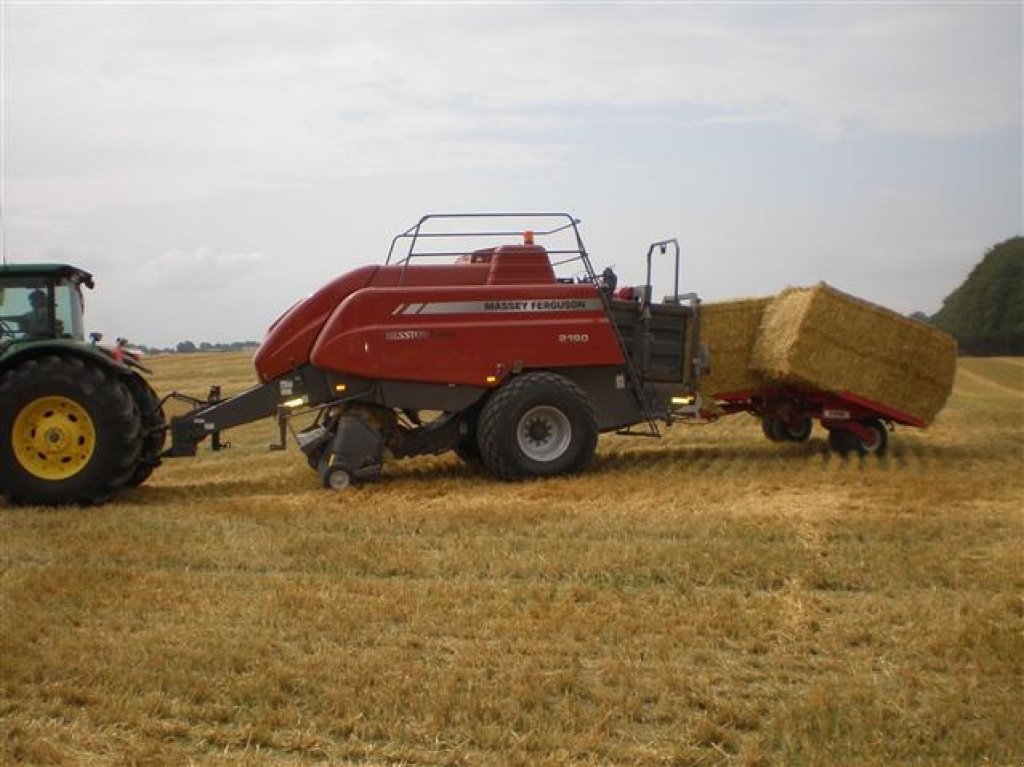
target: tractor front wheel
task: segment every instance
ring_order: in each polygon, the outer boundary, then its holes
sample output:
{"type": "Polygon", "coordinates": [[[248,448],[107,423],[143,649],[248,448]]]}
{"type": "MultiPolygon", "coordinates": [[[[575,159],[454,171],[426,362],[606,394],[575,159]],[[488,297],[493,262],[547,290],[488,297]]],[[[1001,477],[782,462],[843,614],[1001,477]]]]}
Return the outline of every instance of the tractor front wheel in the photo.
{"type": "Polygon", "coordinates": [[[118,376],[104,367],[78,358],[48,355],[26,361],[0,378],[0,461],[0,488],[14,503],[39,505],[86,504],[101,502],[130,479],[143,447],[142,419],[132,394],[118,376]]]}
{"type": "Polygon", "coordinates": [[[530,476],[550,476],[580,471],[590,461],[596,449],[598,430],[593,407],[587,394],[575,384],[560,375],[544,372],[535,372],[516,377],[492,395],[482,409],[477,426],[478,444],[482,461],[491,472],[502,479],[512,480],[530,476]]]}

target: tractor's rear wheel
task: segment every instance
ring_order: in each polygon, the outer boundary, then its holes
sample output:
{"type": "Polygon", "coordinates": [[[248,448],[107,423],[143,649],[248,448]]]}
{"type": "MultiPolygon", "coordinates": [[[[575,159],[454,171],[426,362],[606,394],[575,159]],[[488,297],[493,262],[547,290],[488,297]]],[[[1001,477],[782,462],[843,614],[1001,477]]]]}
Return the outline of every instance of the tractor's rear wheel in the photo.
{"type": "Polygon", "coordinates": [[[136,487],[144,483],[161,463],[160,456],[166,443],[167,429],[166,417],[159,397],[146,380],[136,373],[124,380],[134,397],[140,413],[143,433],[142,447],[138,461],[124,485],[131,487],[136,487]]]}
{"type": "Polygon", "coordinates": [[[598,429],[593,407],[585,392],[566,378],[552,373],[536,372],[516,377],[492,395],[482,409],[477,426],[477,437],[482,461],[491,472],[503,479],[512,480],[530,476],[549,476],[575,472],[583,469],[592,457],[596,448],[598,429]]]}
{"type": "Polygon", "coordinates": [[[27,361],[0,377],[0,400],[4,405],[0,413],[0,485],[14,503],[49,505],[99,503],[129,481],[143,448],[142,418],[131,392],[118,376],[104,367],[78,358],[49,355],[27,361]]]}

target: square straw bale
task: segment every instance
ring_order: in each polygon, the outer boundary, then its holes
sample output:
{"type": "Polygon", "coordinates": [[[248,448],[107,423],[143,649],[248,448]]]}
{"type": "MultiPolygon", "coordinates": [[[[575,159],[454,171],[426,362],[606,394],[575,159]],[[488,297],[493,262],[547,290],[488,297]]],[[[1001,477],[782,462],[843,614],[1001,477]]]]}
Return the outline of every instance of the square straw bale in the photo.
{"type": "Polygon", "coordinates": [[[956,344],[954,338],[935,328],[844,293],[822,282],[813,287],[785,289],[765,310],[750,361],[753,372],[777,383],[810,387],[834,393],[848,392],[923,420],[925,426],[933,421],[951,393],[956,365],[956,344]]]}
{"type": "Polygon", "coordinates": [[[763,313],[774,298],[765,297],[702,303],[701,308],[701,339],[709,352],[710,360],[710,372],[702,377],[699,388],[704,399],[709,400],[721,395],[757,389],[764,384],[763,379],[751,371],[749,365],[750,357],[761,322],[763,313]]]}

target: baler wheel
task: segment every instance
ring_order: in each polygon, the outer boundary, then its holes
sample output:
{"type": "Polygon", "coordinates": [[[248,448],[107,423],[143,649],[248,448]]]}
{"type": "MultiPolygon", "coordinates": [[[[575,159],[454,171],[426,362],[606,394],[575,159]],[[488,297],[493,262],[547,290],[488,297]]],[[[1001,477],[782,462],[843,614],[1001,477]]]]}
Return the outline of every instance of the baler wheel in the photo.
{"type": "Polygon", "coordinates": [[[457,456],[467,465],[473,467],[479,467],[482,462],[479,446],[475,435],[470,435],[465,439],[456,445],[453,449],[457,456]]]}
{"type": "Polygon", "coordinates": [[[334,466],[326,469],[322,475],[322,481],[325,488],[336,490],[342,490],[350,486],[353,481],[349,472],[340,466],[334,466]]]}
{"type": "Polygon", "coordinates": [[[534,372],[515,377],[491,396],[482,409],[477,428],[478,445],[483,464],[500,479],[513,480],[531,476],[550,476],[576,472],[584,468],[592,457],[596,448],[598,431],[596,419],[589,397],[579,386],[560,375],[546,372],[534,372]]]}
{"type": "Polygon", "coordinates": [[[121,379],[110,370],[76,357],[49,355],[26,361],[0,378],[0,464],[0,485],[13,502],[23,504],[53,505],[99,503],[125,484],[138,462],[143,445],[142,418],[131,393],[121,379]]]}

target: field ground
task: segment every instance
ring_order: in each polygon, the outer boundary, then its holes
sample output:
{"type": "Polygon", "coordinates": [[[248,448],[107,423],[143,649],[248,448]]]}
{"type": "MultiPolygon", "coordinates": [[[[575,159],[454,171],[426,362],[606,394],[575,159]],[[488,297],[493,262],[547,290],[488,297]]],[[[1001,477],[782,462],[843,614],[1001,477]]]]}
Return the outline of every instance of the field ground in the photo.
{"type": "MultiPolygon", "coordinates": [[[[747,415],[700,426],[675,425],[661,441],[604,436],[593,470],[577,477],[509,485],[492,481],[447,456],[389,464],[383,482],[337,494],[323,490],[294,447],[283,455],[265,450],[275,434],[269,422],[236,431],[231,451],[165,463],[146,486],[103,508],[58,510],[0,507],[1,548],[0,761],[9,764],[354,764],[891,765],[1020,765],[1024,751],[1024,359],[964,359],[952,401],[931,430],[898,429],[887,456],[843,459],[827,452],[820,430],[805,444],[770,444],[747,415]]],[[[236,391],[253,381],[248,360],[239,354],[155,357],[155,386],[203,394],[208,381],[236,391]]]]}

